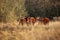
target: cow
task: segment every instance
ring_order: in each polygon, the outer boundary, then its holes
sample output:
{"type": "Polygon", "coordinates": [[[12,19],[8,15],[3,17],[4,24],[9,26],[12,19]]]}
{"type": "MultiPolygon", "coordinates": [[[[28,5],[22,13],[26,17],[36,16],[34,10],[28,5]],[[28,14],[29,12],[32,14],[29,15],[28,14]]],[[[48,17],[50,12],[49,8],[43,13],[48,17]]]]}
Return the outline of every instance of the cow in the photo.
{"type": "Polygon", "coordinates": [[[29,24],[33,24],[34,26],[34,24],[36,21],[37,20],[33,17],[31,17],[27,20],[29,20],[29,24]]]}
{"type": "Polygon", "coordinates": [[[24,25],[26,22],[27,21],[26,18],[22,18],[19,20],[19,24],[24,25]]]}
{"type": "Polygon", "coordinates": [[[49,18],[43,18],[42,20],[43,24],[47,25],[45,24],[49,23],[49,18]]]}
{"type": "Polygon", "coordinates": [[[27,24],[30,24],[30,17],[27,17],[27,24]]]}
{"type": "Polygon", "coordinates": [[[42,23],[40,24],[45,24],[49,23],[49,18],[44,18],[42,17],[38,19],[39,24],[42,23]]]}

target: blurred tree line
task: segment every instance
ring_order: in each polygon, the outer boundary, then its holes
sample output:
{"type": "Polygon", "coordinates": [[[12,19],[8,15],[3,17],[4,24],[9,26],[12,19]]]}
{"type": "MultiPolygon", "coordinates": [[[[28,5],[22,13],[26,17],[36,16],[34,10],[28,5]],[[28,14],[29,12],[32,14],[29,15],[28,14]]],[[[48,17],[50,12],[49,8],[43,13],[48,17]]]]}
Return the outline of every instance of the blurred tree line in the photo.
{"type": "Polygon", "coordinates": [[[50,18],[56,16],[60,16],[60,0],[26,0],[25,5],[26,8],[28,12],[28,16],[32,16],[37,17],[38,16],[42,17],[46,17],[50,18]]]}
{"type": "Polygon", "coordinates": [[[13,21],[26,16],[30,16],[37,17],[37,16],[42,17],[50,17],[48,18],[56,16],[60,16],[60,0],[0,0],[0,22],[13,22],[13,21]]]}

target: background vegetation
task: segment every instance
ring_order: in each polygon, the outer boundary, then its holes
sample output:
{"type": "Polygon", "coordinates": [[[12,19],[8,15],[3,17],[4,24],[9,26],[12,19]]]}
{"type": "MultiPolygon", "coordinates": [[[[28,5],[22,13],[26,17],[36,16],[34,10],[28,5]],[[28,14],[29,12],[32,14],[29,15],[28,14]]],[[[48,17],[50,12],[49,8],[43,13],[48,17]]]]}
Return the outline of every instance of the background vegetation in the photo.
{"type": "Polygon", "coordinates": [[[18,19],[19,18],[26,16],[27,14],[26,10],[24,6],[25,1],[23,0],[0,0],[0,5],[1,3],[0,8],[0,21],[2,21],[7,22],[5,21],[10,22],[11,22],[18,19]]]}
{"type": "Polygon", "coordinates": [[[51,17],[52,15],[52,17],[56,16],[60,16],[60,1],[58,0],[27,0],[29,1],[26,0],[26,1],[25,5],[27,6],[25,6],[28,12],[29,16],[34,16],[34,17],[38,16],[43,17],[51,17]]]}
{"type": "Polygon", "coordinates": [[[50,17],[48,18],[56,16],[60,16],[60,0],[0,0],[0,22],[3,22],[1,21],[6,22],[11,22],[16,20],[22,17],[28,16],[32,16],[37,17],[37,16],[44,17],[50,17]]]}

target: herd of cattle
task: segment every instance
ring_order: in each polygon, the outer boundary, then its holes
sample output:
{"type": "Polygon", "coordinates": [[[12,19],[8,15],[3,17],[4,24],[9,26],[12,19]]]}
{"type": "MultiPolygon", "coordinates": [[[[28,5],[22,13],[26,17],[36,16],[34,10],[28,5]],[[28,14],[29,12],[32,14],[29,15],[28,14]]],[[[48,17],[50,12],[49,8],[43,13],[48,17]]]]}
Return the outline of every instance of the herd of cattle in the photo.
{"type": "Polygon", "coordinates": [[[49,23],[50,19],[49,21],[49,18],[44,18],[36,17],[38,18],[30,17],[26,17],[19,19],[19,24],[23,25],[26,24],[33,24],[33,26],[36,22],[43,23],[45,25],[49,23]]]}
{"type": "MultiPolygon", "coordinates": [[[[50,19],[46,17],[47,18],[39,17],[36,18],[32,17],[26,17],[19,19],[19,22],[18,20],[19,24],[23,25],[26,24],[33,24],[33,25],[37,22],[41,23],[45,25],[49,23],[50,19]]],[[[54,16],[53,20],[59,19],[60,21],[60,16],[59,18],[55,17],[54,16]]]]}

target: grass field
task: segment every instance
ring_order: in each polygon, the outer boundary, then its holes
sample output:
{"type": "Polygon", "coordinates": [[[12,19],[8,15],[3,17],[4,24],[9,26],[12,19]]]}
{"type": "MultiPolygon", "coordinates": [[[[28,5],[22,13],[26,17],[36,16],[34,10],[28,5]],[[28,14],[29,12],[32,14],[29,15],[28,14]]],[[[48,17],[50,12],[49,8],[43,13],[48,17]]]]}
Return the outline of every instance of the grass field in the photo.
{"type": "Polygon", "coordinates": [[[18,25],[18,23],[17,22],[4,24],[5,23],[0,23],[0,40],[60,40],[60,21],[56,21],[52,22],[48,22],[50,23],[46,25],[40,24],[35,23],[37,24],[33,26],[34,25],[26,25],[26,24],[22,26],[23,25],[18,25]]]}

